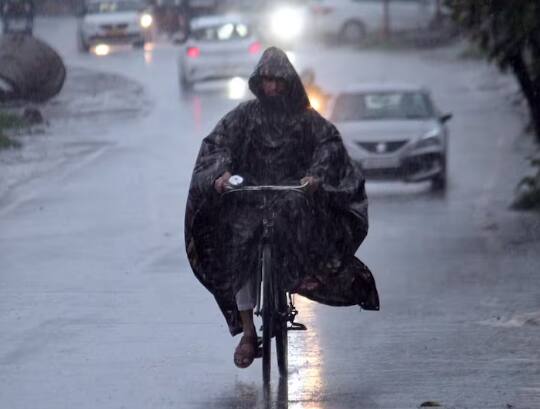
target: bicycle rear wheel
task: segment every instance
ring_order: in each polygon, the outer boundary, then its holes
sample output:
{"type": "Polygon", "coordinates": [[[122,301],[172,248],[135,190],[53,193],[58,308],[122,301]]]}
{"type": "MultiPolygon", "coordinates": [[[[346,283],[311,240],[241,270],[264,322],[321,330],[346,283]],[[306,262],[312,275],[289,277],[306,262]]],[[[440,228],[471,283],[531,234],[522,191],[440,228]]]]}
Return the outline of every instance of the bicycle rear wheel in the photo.
{"type": "Polygon", "coordinates": [[[274,300],[272,286],[271,261],[271,251],[270,247],[267,243],[263,248],[262,255],[262,273],[263,297],[262,320],[263,331],[262,354],[262,359],[263,363],[262,367],[263,373],[263,380],[266,384],[270,381],[271,365],[271,341],[273,326],[274,300]]]}
{"type": "Polygon", "coordinates": [[[287,322],[287,298],[286,293],[276,282],[275,289],[275,303],[278,313],[275,318],[274,324],[276,341],[276,348],[277,360],[280,376],[285,377],[288,375],[288,345],[287,322]]]}

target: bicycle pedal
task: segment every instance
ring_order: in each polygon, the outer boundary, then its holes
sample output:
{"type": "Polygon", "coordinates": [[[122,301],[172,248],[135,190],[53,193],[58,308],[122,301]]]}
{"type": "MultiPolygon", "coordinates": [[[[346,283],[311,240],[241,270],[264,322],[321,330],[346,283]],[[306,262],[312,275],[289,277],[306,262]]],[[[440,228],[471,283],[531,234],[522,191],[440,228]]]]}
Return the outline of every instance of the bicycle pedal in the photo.
{"type": "Polygon", "coordinates": [[[306,331],[307,329],[307,328],[304,324],[293,322],[288,328],[287,326],[287,331],[306,331]]]}

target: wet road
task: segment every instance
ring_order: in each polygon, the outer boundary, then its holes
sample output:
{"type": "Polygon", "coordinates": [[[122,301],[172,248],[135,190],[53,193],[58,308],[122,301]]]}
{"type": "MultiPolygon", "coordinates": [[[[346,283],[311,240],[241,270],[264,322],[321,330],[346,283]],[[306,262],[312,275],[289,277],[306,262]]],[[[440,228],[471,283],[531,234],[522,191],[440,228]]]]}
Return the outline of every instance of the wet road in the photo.
{"type": "Polygon", "coordinates": [[[520,136],[522,123],[519,110],[509,102],[516,86],[480,62],[457,60],[458,48],[418,52],[355,52],[346,49],[298,50],[298,65],[315,66],[322,85],[334,87],[361,80],[417,81],[431,87],[440,108],[454,112],[450,145],[449,188],[444,196],[431,193],[428,185],[369,184],[371,231],[359,254],[375,273],[383,307],[380,312],[361,312],[356,308],[331,308],[298,299],[299,319],[310,331],[290,335],[290,375],[287,385],[275,382],[267,395],[262,388],[259,361],[243,372],[234,367],[231,355],[237,340],[230,338],[214,301],[193,277],[183,250],[183,214],[191,169],[201,140],[219,117],[236,104],[211,90],[189,99],[180,98],[176,76],[176,49],[163,43],[148,51],[123,50],[104,58],[76,53],[73,20],[40,20],[36,30],[60,50],[70,67],[119,74],[142,85],[144,93],[128,93],[134,104],[145,103],[138,112],[61,121],[63,135],[89,148],[67,162],[12,189],[0,208],[0,400],[5,408],[253,408],[280,407],[313,409],[412,408],[431,400],[447,408],[540,408],[540,355],[538,346],[540,319],[538,240],[540,228],[537,216],[512,213],[506,210],[513,188],[526,167],[522,158],[528,144],[520,136]]]}

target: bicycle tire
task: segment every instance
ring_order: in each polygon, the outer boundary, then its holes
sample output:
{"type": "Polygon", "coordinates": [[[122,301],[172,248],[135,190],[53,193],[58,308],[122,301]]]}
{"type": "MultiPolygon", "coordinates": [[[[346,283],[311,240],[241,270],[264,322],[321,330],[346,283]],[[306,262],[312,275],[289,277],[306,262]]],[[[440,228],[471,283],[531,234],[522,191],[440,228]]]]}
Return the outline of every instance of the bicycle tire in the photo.
{"type": "Polygon", "coordinates": [[[270,382],[271,366],[271,341],[273,326],[274,301],[272,285],[271,262],[271,251],[270,247],[267,243],[263,248],[262,255],[262,263],[263,297],[262,325],[263,329],[262,356],[262,361],[263,381],[266,383],[270,382]]]}
{"type": "Polygon", "coordinates": [[[276,318],[274,323],[276,343],[276,353],[279,372],[281,377],[287,377],[288,373],[288,344],[287,321],[287,296],[285,291],[276,282],[274,287],[275,295],[275,301],[276,309],[279,313],[276,318]]]}

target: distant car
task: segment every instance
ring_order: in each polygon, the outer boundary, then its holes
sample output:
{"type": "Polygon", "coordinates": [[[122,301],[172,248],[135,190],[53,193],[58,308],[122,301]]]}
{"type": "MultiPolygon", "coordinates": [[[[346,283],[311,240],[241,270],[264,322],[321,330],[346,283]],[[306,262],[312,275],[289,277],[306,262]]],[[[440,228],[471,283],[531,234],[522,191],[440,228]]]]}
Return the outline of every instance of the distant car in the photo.
{"type": "Polygon", "coordinates": [[[238,16],[219,15],[221,16],[209,16],[196,18],[191,21],[190,34],[186,41],[180,48],[180,53],[178,62],[179,70],[179,78],[181,86],[184,91],[190,91],[196,82],[213,79],[220,79],[236,77],[246,77],[250,75],[259,59],[262,51],[262,45],[255,35],[250,26],[244,19],[238,16]]]}
{"type": "Polygon", "coordinates": [[[19,33],[31,35],[33,31],[34,11],[34,4],[33,0],[5,0],[0,2],[0,14],[2,18],[3,27],[2,32],[4,34],[15,33],[19,33]]]}
{"type": "Polygon", "coordinates": [[[371,85],[363,84],[349,87],[333,96],[327,115],[340,131],[344,142],[352,159],[361,165],[367,178],[380,179],[397,179],[409,182],[431,181],[434,189],[438,190],[445,189],[447,180],[448,134],[446,123],[453,114],[441,114],[433,104],[429,91],[424,88],[413,85],[371,85]]]}
{"type": "MultiPolygon", "coordinates": [[[[313,35],[325,37],[337,37],[342,41],[351,43],[361,41],[367,34],[381,32],[384,26],[384,2],[380,0],[311,0],[311,8],[310,28],[313,35]]],[[[389,8],[389,24],[391,29],[396,31],[419,28],[426,28],[434,18],[436,11],[436,0],[393,0],[388,2],[389,8]]]]}
{"type": "Polygon", "coordinates": [[[228,9],[243,16],[252,26],[257,32],[264,43],[271,44],[286,49],[290,49],[294,48],[304,40],[310,18],[309,7],[310,0],[223,0],[223,2],[228,9]]]}
{"type": "Polygon", "coordinates": [[[146,41],[148,41],[150,36],[150,31],[153,25],[153,17],[149,10],[146,2],[141,0],[87,0],[79,14],[78,32],[77,37],[79,50],[83,52],[88,52],[90,48],[99,44],[131,44],[136,47],[143,47],[146,41]]]}

